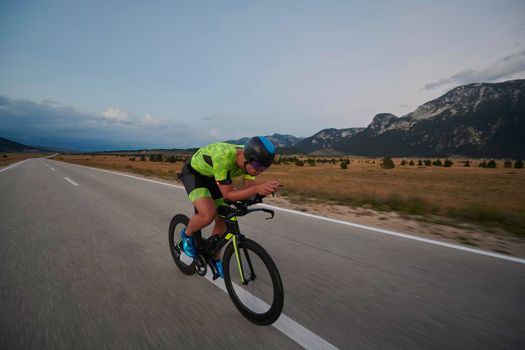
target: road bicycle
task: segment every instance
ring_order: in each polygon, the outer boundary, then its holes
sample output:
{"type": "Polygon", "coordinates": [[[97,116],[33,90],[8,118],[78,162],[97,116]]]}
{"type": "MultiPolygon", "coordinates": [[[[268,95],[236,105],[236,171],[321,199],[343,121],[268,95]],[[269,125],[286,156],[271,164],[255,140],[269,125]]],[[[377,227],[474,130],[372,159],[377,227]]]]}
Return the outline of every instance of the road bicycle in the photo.
{"type": "Polygon", "coordinates": [[[171,252],[176,265],[185,275],[192,275],[196,273],[201,276],[205,276],[210,268],[213,280],[219,277],[211,260],[216,252],[220,252],[222,248],[226,246],[222,259],[224,275],[224,282],[228,293],[233,303],[244,317],[259,325],[270,325],[278,319],[282,311],[284,303],[284,295],[283,286],[279,272],[273,260],[263,247],[240,232],[238,218],[253,212],[262,211],[271,215],[265,220],[273,219],[275,211],[265,208],[249,208],[249,206],[262,202],[263,196],[258,195],[249,200],[239,201],[224,201],[227,205],[217,208],[217,215],[224,219],[227,228],[226,233],[222,236],[213,235],[204,239],[200,230],[192,235],[197,253],[196,258],[191,258],[183,252],[180,234],[183,227],[187,227],[189,220],[188,216],[181,214],[175,215],[171,221],[169,229],[169,243],[171,252]]]}

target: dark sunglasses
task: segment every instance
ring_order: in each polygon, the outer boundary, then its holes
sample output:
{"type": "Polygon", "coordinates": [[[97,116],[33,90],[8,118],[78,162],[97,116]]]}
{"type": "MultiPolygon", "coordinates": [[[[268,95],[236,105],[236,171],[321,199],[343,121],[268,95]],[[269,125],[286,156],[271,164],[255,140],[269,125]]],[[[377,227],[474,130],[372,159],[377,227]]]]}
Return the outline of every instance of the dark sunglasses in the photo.
{"type": "Polygon", "coordinates": [[[257,171],[261,172],[265,171],[268,167],[263,164],[260,162],[256,160],[252,160],[250,163],[251,166],[257,171]]]}

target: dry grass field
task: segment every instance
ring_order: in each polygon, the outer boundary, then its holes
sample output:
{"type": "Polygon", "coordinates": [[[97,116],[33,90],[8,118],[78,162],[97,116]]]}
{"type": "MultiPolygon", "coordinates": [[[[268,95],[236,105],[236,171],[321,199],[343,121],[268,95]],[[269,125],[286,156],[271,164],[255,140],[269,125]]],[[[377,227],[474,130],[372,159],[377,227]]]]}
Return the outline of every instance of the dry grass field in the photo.
{"type": "Polygon", "coordinates": [[[130,172],[147,176],[152,176],[163,179],[170,180],[177,180],[177,174],[182,167],[182,162],[173,163],[165,162],[153,162],[149,161],[149,155],[145,155],[145,161],[140,161],[140,157],[135,156],[136,161],[131,161],[132,156],[102,155],[94,155],[84,154],[82,155],[61,155],[53,157],[54,160],[59,160],[84,165],[125,172],[130,172]]]}
{"type": "Polygon", "coordinates": [[[49,154],[24,153],[4,153],[0,152],[0,168],[2,168],[11,164],[30,158],[35,158],[48,156],[49,154]]]}
{"type": "MultiPolygon", "coordinates": [[[[505,168],[502,160],[497,160],[497,168],[493,169],[477,167],[479,160],[471,160],[472,167],[464,167],[461,159],[453,159],[454,163],[452,167],[418,166],[418,158],[413,158],[416,165],[400,165],[402,159],[394,159],[396,166],[392,169],[382,169],[379,164],[381,160],[352,157],[347,169],[341,169],[339,164],[318,164],[311,166],[307,163],[303,166],[277,164],[260,176],[260,180],[275,179],[284,185],[282,193],[293,202],[301,202],[342,204],[353,207],[366,207],[382,211],[392,211],[419,216],[423,219],[450,223],[455,220],[459,222],[468,222],[498,228],[521,236],[525,236],[525,202],[523,194],[525,187],[525,169],[505,168]]],[[[182,167],[182,163],[155,162],[138,160],[130,161],[130,156],[94,155],[61,155],[54,159],[80,164],[134,173],[176,181],[176,175],[182,167]]]]}

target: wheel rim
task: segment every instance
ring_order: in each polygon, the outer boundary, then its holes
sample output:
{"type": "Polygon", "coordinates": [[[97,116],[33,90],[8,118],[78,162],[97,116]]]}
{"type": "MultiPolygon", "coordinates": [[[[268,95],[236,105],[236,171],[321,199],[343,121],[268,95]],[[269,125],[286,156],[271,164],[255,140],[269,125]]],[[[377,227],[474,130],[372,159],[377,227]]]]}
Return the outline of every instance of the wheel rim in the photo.
{"type": "Polygon", "coordinates": [[[246,249],[240,249],[239,252],[241,260],[241,264],[244,271],[244,276],[247,281],[247,285],[242,282],[237,261],[235,254],[232,255],[229,265],[229,274],[236,297],[241,305],[255,314],[264,314],[270,311],[275,299],[274,290],[274,285],[271,274],[264,262],[254,251],[246,249]],[[255,280],[251,280],[251,270],[246,256],[248,256],[255,273],[255,280]]]}

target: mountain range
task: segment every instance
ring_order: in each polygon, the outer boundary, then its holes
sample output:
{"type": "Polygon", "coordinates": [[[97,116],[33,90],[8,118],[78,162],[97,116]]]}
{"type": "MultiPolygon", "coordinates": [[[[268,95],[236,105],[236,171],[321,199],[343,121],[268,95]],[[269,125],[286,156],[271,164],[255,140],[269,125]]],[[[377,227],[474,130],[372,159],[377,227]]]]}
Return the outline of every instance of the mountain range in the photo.
{"type": "Polygon", "coordinates": [[[40,152],[44,152],[44,154],[47,150],[40,148],[32,146],[30,146],[19,143],[0,137],[0,152],[12,153],[23,152],[31,152],[35,153],[40,152]]]}
{"type": "MultiPolygon", "coordinates": [[[[443,95],[418,107],[412,112],[400,117],[387,113],[376,114],[367,128],[325,129],[309,137],[301,139],[288,134],[284,139],[278,134],[267,136],[279,146],[293,149],[308,154],[338,155],[345,154],[368,156],[415,156],[444,157],[454,155],[477,157],[500,157],[525,158],[525,80],[514,80],[499,83],[479,83],[460,86],[455,88],[443,95]],[[299,141],[293,143],[294,138],[299,141]]],[[[232,143],[243,143],[234,139],[232,143]]]]}
{"type": "MultiPolygon", "coordinates": [[[[399,117],[390,113],[381,113],[374,116],[370,124],[366,127],[338,129],[332,128],[324,129],[309,137],[303,138],[287,134],[275,134],[266,136],[276,145],[280,154],[299,153],[321,155],[403,156],[445,157],[454,155],[475,157],[514,158],[525,158],[525,80],[512,80],[499,83],[478,83],[459,86],[439,97],[420,106],[406,115],[399,117]]],[[[46,147],[28,146],[5,139],[0,138],[0,152],[24,152],[52,151],[46,147]]],[[[224,141],[236,144],[243,144],[249,139],[246,137],[241,139],[224,141]]]]}

